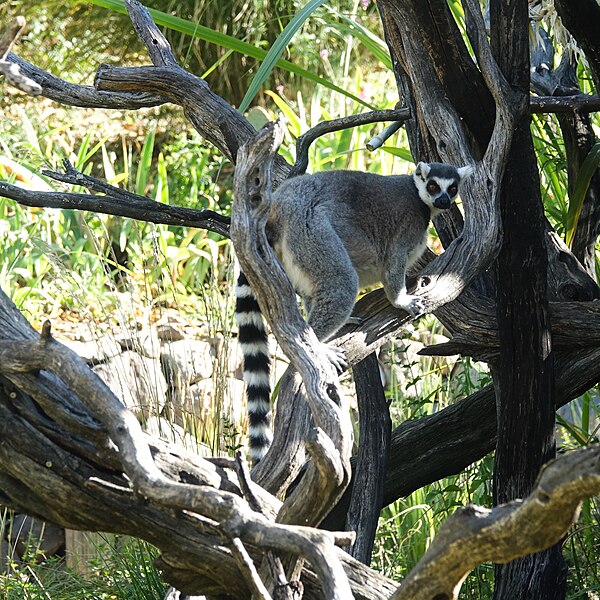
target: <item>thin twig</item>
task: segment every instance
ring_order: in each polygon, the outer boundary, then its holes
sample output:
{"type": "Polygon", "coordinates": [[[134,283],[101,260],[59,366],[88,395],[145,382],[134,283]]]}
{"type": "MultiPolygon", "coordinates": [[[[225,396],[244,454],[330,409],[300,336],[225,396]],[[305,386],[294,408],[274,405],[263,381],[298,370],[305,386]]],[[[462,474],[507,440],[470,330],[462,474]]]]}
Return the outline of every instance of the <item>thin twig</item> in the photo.
{"type": "Polygon", "coordinates": [[[402,121],[396,121],[391,124],[383,129],[380,133],[373,137],[370,141],[366,143],[366,148],[371,152],[379,148],[395,133],[402,127],[403,123],[402,121]]]}
{"type": "Polygon", "coordinates": [[[24,17],[18,16],[11,21],[0,39],[0,73],[3,73],[9,83],[28,94],[35,96],[40,95],[42,91],[41,86],[23,73],[19,66],[7,60],[10,51],[21,35],[25,27],[26,22],[24,17]]]}
{"type": "Polygon", "coordinates": [[[11,20],[6,29],[0,38],[0,61],[5,61],[8,54],[21,35],[25,27],[26,23],[25,17],[19,16],[11,20]]]}
{"type": "Polygon", "coordinates": [[[100,190],[108,195],[103,196],[79,193],[30,191],[0,180],[0,196],[12,199],[22,205],[36,207],[84,210],[134,219],[159,224],[186,226],[210,230],[229,238],[229,218],[211,210],[199,210],[168,205],[119,189],[97,180],[93,183],[88,175],[83,177],[81,181],[70,176],[44,170],[45,174],[59,180],[100,190]]]}
{"type": "Polygon", "coordinates": [[[245,547],[242,541],[238,538],[233,538],[231,546],[232,550],[237,559],[240,566],[247,576],[246,578],[253,590],[253,598],[260,600],[272,600],[271,596],[268,591],[261,578],[251,557],[245,547]]]}
{"type": "Polygon", "coordinates": [[[235,469],[243,496],[254,511],[264,514],[263,510],[258,500],[250,488],[250,484],[251,478],[247,463],[244,457],[240,451],[237,450],[235,460],[235,469]]]}

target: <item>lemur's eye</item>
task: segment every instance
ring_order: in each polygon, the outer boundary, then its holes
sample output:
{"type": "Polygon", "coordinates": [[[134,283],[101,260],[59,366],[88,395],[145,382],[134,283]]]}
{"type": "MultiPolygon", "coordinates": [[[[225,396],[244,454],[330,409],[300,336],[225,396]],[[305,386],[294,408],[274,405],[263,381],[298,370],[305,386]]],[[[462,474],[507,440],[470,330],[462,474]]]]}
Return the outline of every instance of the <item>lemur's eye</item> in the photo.
{"type": "Polygon", "coordinates": [[[457,185],[452,185],[448,188],[448,192],[453,196],[457,194],[458,189],[457,185]]]}
{"type": "Polygon", "coordinates": [[[435,182],[433,181],[429,181],[426,187],[427,191],[431,194],[435,193],[439,191],[439,185],[435,182]]]}

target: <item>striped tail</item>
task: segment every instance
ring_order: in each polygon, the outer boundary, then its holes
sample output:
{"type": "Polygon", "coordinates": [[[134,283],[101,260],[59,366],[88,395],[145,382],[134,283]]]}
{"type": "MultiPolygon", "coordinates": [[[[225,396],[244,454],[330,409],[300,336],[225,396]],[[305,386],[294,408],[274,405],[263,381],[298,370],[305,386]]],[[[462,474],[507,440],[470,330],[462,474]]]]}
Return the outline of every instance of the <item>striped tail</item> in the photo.
{"type": "Polygon", "coordinates": [[[239,342],[242,352],[244,363],[244,378],[247,390],[247,407],[249,419],[249,447],[251,460],[254,465],[265,455],[271,444],[272,439],[270,403],[270,385],[269,381],[270,367],[270,358],[268,346],[268,340],[263,318],[257,301],[251,288],[244,274],[240,273],[236,289],[236,318],[239,330],[239,342]]]}

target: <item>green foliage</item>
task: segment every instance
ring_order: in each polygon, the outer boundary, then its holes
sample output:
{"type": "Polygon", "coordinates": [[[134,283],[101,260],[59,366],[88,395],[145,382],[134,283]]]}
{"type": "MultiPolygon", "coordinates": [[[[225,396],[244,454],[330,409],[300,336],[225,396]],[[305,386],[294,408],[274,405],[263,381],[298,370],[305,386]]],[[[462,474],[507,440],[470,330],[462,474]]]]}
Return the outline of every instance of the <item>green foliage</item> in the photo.
{"type": "MultiPolygon", "coordinates": [[[[20,559],[14,548],[9,548],[9,556],[14,557],[7,572],[0,573],[0,600],[163,600],[167,587],[153,563],[158,553],[152,546],[139,540],[112,535],[100,537],[100,544],[95,537],[94,557],[76,570],[66,566],[64,558],[46,558],[41,551],[38,541],[32,538],[26,546],[24,554],[20,559]]],[[[5,509],[0,516],[0,531],[7,524],[12,513],[5,509]]]]}
{"type": "MultiPolygon", "coordinates": [[[[192,297],[201,294],[210,278],[223,270],[222,261],[230,259],[224,241],[214,234],[204,231],[134,222],[123,218],[72,211],[39,210],[21,207],[6,199],[0,199],[0,215],[6,243],[0,248],[0,282],[20,307],[26,305],[35,314],[58,315],[61,310],[87,307],[95,318],[103,318],[102,314],[93,314],[101,303],[92,299],[103,297],[109,304],[118,302],[121,289],[115,285],[115,272],[121,275],[120,281],[127,281],[128,289],[153,304],[197,304],[192,297]],[[127,262],[119,265],[110,251],[111,245],[129,253],[127,262]]],[[[159,201],[186,206],[205,207],[226,211],[230,204],[230,192],[224,192],[222,199],[217,181],[223,160],[204,148],[200,149],[197,139],[188,144],[186,135],[175,138],[165,147],[170,153],[167,157],[156,148],[153,130],[146,136],[138,158],[134,161],[131,143],[123,139],[121,147],[107,146],[107,136],[95,140],[91,130],[86,133],[77,148],[57,130],[44,129],[44,125],[31,123],[23,111],[22,121],[26,126],[21,130],[4,131],[1,136],[13,157],[0,158],[0,175],[6,179],[15,178],[15,171],[19,166],[19,180],[28,180],[33,188],[64,189],[63,185],[35,175],[40,166],[57,168],[65,155],[79,170],[97,175],[114,184],[124,185],[139,193],[147,193],[159,201]]],[[[105,305],[101,313],[110,314],[111,308],[105,305]]]]}
{"type": "MultiPolygon", "coordinates": [[[[276,65],[288,72],[314,84],[319,84],[339,93],[350,97],[360,103],[364,103],[360,98],[350,95],[346,90],[304,68],[292,62],[280,58],[286,46],[311,13],[326,0],[312,0],[297,13],[279,35],[275,38],[272,48],[267,52],[258,45],[246,42],[195,22],[171,15],[159,10],[151,9],[151,13],[156,23],[170,29],[218,46],[226,50],[226,55],[206,69],[205,76],[230,57],[228,51],[235,52],[246,58],[250,57],[263,62],[252,80],[240,104],[240,110],[245,110],[276,65]]],[[[123,0],[88,0],[93,4],[122,13],[126,13],[123,0]]],[[[241,11],[234,18],[246,12],[247,4],[243,7],[232,2],[231,6],[221,5],[221,15],[226,17],[225,8],[241,11]]],[[[253,25],[249,30],[255,30],[253,25]]],[[[237,103],[235,97],[232,102],[237,103]]],[[[178,11],[183,7],[178,6],[178,11]]]]}
{"type": "Polygon", "coordinates": [[[311,14],[315,10],[323,4],[326,0],[310,0],[292,19],[286,26],[277,38],[269,51],[265,56],[260,67],[252,80],[244,97],[240,105],[239,110],[243,112],[248,109],[252,101],[265,82],[286,48],[294,36],[311,14]]]}
{"type": "Polygon", "coordinates": [[[582,164],[576,179],[574,186],[573,195],[570,201],[567,216],[566,242],[570,247],[578,224],[582,208],[592,177],[600,165],[600,142],[596,142],[589,152],[582,164]]]}
{"type": "MultiPolygon", "coordinates": [[[[296,138],[320,121],[362,111],[364,106],[393,107],[397,100],[390,61],[375,9],[355,0],[349,10],[345,3],[278,1],[171,2],[155,1],[153,15],[188,68],[206,78],[215,91],[243,109],[256,97],[273,118],[282,118],[288,126],[282,153],[293,163],[296,138]]],[[[230,331],[233,311],[229,244],[212,233],[178,227],[157,226],[104,215],[24,208],[0,198],[0,284],[33,321],[74,311],[93,322],[134,321],[132,314],[173,307],[205,320],[212,335],[230,331]],[[115,250],[127,251],[127,261],[118,261],[115,250]]],[[[121,117],[134,135],[114,137],[115,127],[90,126],[91,113],[84,114],[85,131],[71,135],[65,118],[38,122],[18,106],[0,125],[0,177],[39,189],[66,189],[61,185],[38,175],[40,167],[55,168],[65,156],[79,169],[165,203],[230,212],[232,166],[165,110],[121,117]]],[[[0,16],[28,10],[30,32],[21,47],[38,63],[77,80],[89,74],[110,48],[112,62],[145,63],[144,53],[123,13],[123,0],[92,0],[88,2],[12,3],[0,8],[0,16]]],[[[388,575],[400,579],[416,564],[442,524],[457,507],[470,503],[491,506],[491,455],[460,473],[425,487],[383,510],[372,564],[388,575]]],[[[150,564],[154,551],[143,543],[110,544],[105,559],[92,565],[92,578],[57,570],[54,563],[37,564],[35,549],[20,571],[0,581],[5,598],[159,598],[162,586],[150,564]]],[[[428,415],[477,390],[491,380],[486,370],[468,359],[447,362],[429,357],[417,359],[395,348],[391,359],[403,365],[403,380],[393,380],[390,398],[395,423],[428,415]]],[[[582,167],[573,196],[569,199],[564,146],[556,118],[535,115],[531,129],[540,166],[543,200],[550,221],[568,242],[573,237],[590,177],[600,162],[600,150],[597,144],[582,167]]],[[[363,147],[382,125],[370,125],[322,136],[310,147],[310,170],[348,168],[383,173],[406,173],[412,160],[403,130],[378,153],[366,154],[363,147]]],[[[596,500],[585,503],[581,519],[565,541],[565,553],[571,565],[569,585],[571,599],[600,588],[600,572],[597,562],[600,533],[596,500]]],[[[571,415],[558,416],[564,450],[598,439],[598,389],[585,394],[571,415]]],[[[186,430],[216,449],[236,450],[240,434],[232,424],[216,417],[208,422],[185,421],[186,430]]],[[[494,568],[484,564],[469,576],[463,587],[463,598],[491,598],[494,568]]],[[[464,32],[464,15],[459,1],[448,2],[460,30],[464,32]]],[[[420,331],[439,334],[441,326],[431,317],[421,320],[420,331]]],[[[584,67],[578,69],[583,91],[590,91],[591,82],[584,67]]],[[[218,374],[214,385],[221,395],[227,382],[218,374]]]]}

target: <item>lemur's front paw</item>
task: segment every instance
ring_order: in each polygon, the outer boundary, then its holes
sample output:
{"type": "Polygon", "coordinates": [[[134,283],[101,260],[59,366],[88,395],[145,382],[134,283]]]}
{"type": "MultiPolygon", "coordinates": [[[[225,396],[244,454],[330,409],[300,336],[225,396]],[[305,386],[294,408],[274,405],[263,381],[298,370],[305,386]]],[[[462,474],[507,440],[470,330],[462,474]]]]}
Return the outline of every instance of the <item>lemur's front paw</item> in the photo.
{"type": "Polygon", "coordinates": [[[332,346],[328,344],[324,343],[323,345],[323,349],[327,356],[328,360],[332,363],[336,370],[339,375],[347,369],[348,365],[347,360],[344,353],[340,348],[332,346]]]}
{"type": "Polygon", "coordinates": [[[402,309],[409,313],[413,318],[425,312],[425,308],[423,302],[419,297],[408,294],[402,294],[399,298],[396,304],[397,307],[402,309]]]}

